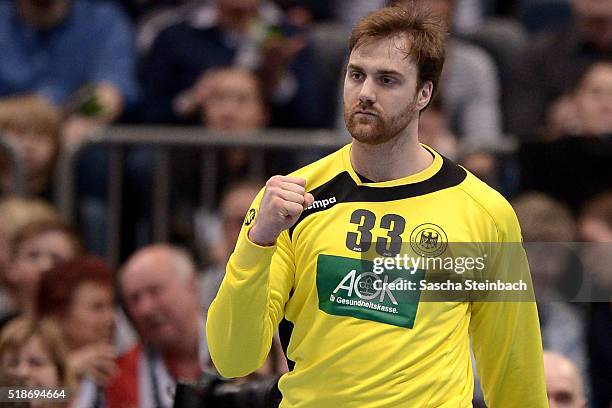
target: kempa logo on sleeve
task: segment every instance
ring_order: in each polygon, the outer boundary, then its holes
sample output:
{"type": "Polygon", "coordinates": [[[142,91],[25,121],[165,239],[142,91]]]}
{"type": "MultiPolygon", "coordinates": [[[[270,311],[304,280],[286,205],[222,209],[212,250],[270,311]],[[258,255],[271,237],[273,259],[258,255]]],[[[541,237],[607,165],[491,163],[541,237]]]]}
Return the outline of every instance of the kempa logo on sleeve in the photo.
{"type": "Polygon", "coordinates": [[[306,208],[306,210],[317,209],[324,209],[331,205],[335,204],[336,202],[336,198],[335,196],[333,197],[314,201],[312,205],[306,208]]]}
{"type": "Polygon", "coordinates": [[[317,261],[317,288],[319,299],[319,308],[323,311],[332,315],[347,316],[389,324],[401,327],[413,328],[420,295],[420,290],[408,290],[404,287],[399,287],[410,281],[418,281],[426,274],[421,269],[411,274],[401,270],[394,270],[379,274],[372,272],[373,262],[365,260],[320,254],[317,261]]]}

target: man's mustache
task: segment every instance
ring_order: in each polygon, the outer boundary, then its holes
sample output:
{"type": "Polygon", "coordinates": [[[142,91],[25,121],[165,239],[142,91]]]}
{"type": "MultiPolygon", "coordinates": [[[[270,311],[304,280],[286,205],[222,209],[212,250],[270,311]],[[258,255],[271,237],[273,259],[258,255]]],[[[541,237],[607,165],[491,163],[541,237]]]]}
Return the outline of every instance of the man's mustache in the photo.
{"type": "Polygon", "coordinates": [[[353,115],[360,113],[364,113],[373,115],[377,116],[381,116],[381,113],[376,109],[371,106],[365,106],[364,104],[360,103],[353,107],[352,112],[351,110],[351,115],[355,116],[353,115]]]}

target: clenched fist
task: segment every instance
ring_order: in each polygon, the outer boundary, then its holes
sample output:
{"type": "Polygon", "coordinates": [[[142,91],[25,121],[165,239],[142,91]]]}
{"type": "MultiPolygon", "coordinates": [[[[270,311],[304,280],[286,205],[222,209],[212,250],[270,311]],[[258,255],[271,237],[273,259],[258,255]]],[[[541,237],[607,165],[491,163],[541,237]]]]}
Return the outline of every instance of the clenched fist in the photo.
{"type": "Polygon", "coordinates": [[[302,178],[289,177],[285,176],[274,176],[267,181],[266,186],[259,210],[259,214],[252,228],[249,232],[249,238],[253,243],[264,246],[273,245],[280,233],[294,225],[304,210],[306,208],[313,204],[314,200],[313,195],[305,191],[306,180],[302,178]]]}

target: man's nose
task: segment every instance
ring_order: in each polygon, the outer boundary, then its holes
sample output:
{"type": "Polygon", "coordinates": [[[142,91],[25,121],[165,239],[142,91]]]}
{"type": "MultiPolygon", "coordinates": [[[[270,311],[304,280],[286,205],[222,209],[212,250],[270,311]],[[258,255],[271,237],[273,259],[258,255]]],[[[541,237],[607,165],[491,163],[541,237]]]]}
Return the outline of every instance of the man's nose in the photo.
{"type": "Polygon", "coordinates": [[[156,307],[156,303],[152,296],[147,294],[142,296],[138,303],[135,307],[135,314],[140,317],[146,317],[154,313],[156,307]]]}
{"type": "Polygon", "coordinates": [[[373,105],[376,101],[375,85],[372,79],[368,78],[363,82],[360,92],[359,99],[362,105],[369,106],[373,105]]]}
{"type": "Polygon", "coordinates": [[[43,272],[50,269],[54,266],[56,262],[53,257],[52,254],[43,254],[45,255],[41,255],[37,261],[37,266],[40,272],[43,272]]]}

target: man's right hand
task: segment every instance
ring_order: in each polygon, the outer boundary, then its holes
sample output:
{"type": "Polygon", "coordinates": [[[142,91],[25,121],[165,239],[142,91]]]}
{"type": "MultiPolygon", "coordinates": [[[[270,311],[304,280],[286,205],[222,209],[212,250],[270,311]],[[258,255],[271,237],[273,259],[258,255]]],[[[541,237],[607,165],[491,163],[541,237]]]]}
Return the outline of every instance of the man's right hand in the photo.
{"type": "Polygon", "coordinates": [[[280,233],[294,225],[304,210],[306,208],[313,204],[314,200],[313,195],[305,191],[306,179],[284,176],[274,176],[267,181],[264,193],[259,209],[259,213],[253,226],[249,232],[249,238],[253,243],[263,246],[270,246],[274,244],[280,233]]]}

